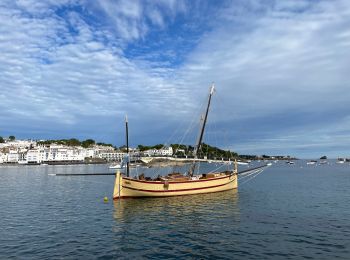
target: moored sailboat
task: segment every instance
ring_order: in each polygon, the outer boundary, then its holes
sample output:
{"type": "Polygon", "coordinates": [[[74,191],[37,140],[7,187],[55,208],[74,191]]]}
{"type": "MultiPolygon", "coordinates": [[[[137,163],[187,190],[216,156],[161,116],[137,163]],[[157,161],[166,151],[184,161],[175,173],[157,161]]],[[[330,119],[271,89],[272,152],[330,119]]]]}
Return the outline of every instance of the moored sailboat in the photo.
{"type": "MultiPolygon", "coordinates": [[[[187,173],[183,174],[174,172],[165,176],[160,176],[155,179],[147,178],[141,175],[137,178],[130,177],[129,167],[129,163],[127,159],[126,164],[126,175],[122,174],[119,169],[116,174],[113,195],[113,199],[148,197],[162,197],[209,193],[223,191],[237,188],[238,184],[237,179],[237,161],[235,161],[233,169],[230,171],[204,173],[195,175],[196,160],[194,160],[187,173]]],[[[214,92],[214,84],[210,90],[207,107],[206,109],[197,143],[194,150],[194,158],[197,159],[197,153],[201,148],[203,136],[208,115],[212,96],[214,92]]],[[[128,121],[126,118],[126,134],[127,152],[129,152],[128,139],[128,121]]]]}

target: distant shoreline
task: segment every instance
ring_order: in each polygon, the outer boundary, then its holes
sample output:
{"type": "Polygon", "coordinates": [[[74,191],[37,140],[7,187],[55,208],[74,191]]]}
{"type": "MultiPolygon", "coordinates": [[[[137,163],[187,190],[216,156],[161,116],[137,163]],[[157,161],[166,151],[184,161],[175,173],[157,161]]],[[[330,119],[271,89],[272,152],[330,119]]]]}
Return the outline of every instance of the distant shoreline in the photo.
{"type": "Polygon", "coordinates": [[[38,166],[42,165],[43,166],[60,165],[84,165],[101,164],[110,164],[110,162],[47,162],[43,163],[31,163],[27,164],[13,163],[0,163],[0,166],[38,166]]]}
{"type": "MultiPolygon", "coordinates": [[[[164,157],[149,157],[153,159],[147,163],[143,162],[137,163],[141,166],[150,167],[148,168],[157,167],[182,166],[193,162],[194,161],[198,162],[229,163],[233,163],[233,161],[212,160],[202,159],[186,158],[164,157]]],[[[54,161],[56,162],[50,161],[52,162],[34,163],[25,164],[17,163],[0,163],[0,166],[42,166],[65,165],[104,165],[108,165],[117,163],[121,163],[117,161],[112,161],[108,162],[104,161],[80,161],[76,162],[72,161],[54,161]]],[[[262,161],[282,161],[305,160],[311,160],[309,159],[287,158],[281,159],[264,159],[266,160],[259,159],[254,159],[249,161],[255,162],[262,161]]],[[[238,160],[244,162],[248,160],[238,160]]],[[[335,160],[330,158],[327,160],[335,160]]]]}

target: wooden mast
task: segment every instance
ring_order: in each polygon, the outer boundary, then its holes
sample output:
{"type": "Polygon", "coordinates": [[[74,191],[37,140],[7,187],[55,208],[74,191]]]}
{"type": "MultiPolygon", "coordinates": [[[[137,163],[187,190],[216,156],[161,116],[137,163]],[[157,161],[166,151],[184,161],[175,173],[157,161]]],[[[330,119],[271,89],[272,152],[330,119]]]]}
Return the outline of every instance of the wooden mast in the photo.
{"type": "Polygon", "coordinates": [[[128,130],[128,119],[126,114],[125,119],[126,135],[126,139],[127,155],[127,170],[126,168],[127,172],[127,177],[129,177],[129,158],[130,160],[129,155],[129,145],[128,130]]]}
{"type": "MultiPolygon", "coordinates": [[[[211,101],[212,96],[214,92],[215,87],[214,84],[212,84],[209,95],[208,100],[208,102],[205,115],[203,121],[199,137],[197,141],[197,143],[194,149],[194,159],[198,159],[197,154],[201,147],[202,143],[203,136],[207,119],[211,101]]],[[[194,160],[190,168],[189,172],[189,176],[193,176],[194,171],[196,163],[196,161],[194,160]]]]}

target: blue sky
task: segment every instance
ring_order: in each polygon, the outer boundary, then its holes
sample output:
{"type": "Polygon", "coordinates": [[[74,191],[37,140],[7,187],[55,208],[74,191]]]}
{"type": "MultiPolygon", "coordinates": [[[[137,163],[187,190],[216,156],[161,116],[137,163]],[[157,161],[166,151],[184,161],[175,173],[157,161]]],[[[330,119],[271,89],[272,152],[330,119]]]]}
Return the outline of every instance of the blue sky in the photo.
{"type": "Polygon", "coordinates": [[[129,114],[131,145],[182,142],[193,144],[193,134],[185,139],[173,137],[187,131],[193,122],[198,122],[199,111],[206,99],[211,83],[215,82],[217,88],[208,122],[207,142],[243,154],[271,154],[293,155],[303,158],[316,158],[325,154],[331,157],[350,156],[350,2],[346,0],[323,1],[289,0],[177,1],[167,0],[141,1],[27,0],[11,1],[0,2],[0,136],[14,135],[18,138],[91,138],[119,146],[124,144],[123,117],[129,114]]]}

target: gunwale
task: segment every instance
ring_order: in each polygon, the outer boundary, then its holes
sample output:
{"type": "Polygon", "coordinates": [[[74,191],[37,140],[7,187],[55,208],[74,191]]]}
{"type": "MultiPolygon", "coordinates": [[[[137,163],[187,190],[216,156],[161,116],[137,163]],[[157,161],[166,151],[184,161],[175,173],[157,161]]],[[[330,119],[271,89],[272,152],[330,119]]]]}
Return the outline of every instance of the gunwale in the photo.
{"type": "Polygon", "coordinates": [[[180,181],[164,180],[166,181],[155,181],[139,180],[128,177],[123,176],[123,180],[125,180],[142,183],[153,184],[164,184],[167,182],[173,184],[180,184],[187,183],[202,182],[218,180],[226,178],[228,178],[235,174],[230,174],[228,175],[222,176],[205,179],[194,180],[180,181]]]}
{"type": "Polygon", "coordinates": [[[191,191],[195,190],[199,190],[206,189],[215,188],[227,185],[235,181],[235,178],[227,182],[222,184],[210,186],[201,187],[185,189],[181,189],[165,190],[152,190],[133,188],[128,186],[122,185],[122,188],[130,189],[132,190],[144,192],[157,193],[177,192],[191,191]]]}

